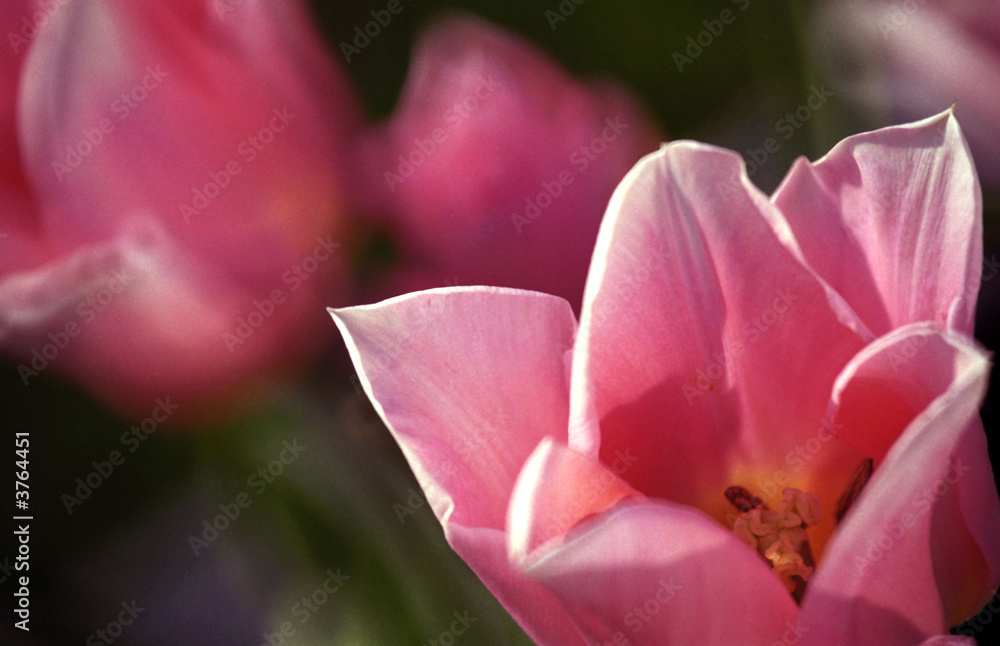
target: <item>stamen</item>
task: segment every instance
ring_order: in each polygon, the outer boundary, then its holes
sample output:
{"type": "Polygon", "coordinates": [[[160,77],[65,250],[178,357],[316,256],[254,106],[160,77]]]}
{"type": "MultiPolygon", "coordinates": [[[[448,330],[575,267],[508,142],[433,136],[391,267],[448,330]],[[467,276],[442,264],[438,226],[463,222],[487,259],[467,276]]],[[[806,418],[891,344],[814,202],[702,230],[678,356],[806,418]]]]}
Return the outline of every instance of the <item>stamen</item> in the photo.
{"type": "Polygon", "coordinates": [[[815,495],[792,488],[785,488],[783,501],[776,511],[769,510],[760,498],[753,495],[743,487],[733,486],[725,491],[726,498],[742,512],[733,522],[733,531],[768,562],[799,603],[803,597],[806,583],[813,573],[815,565],[805,528],[819,524],[820,516],[819,500],[815,495]]]}
{"type": "Polygon", "coordinates": [[[870,458],[866,458],[857,467],[849,483],[847,488],[838,500],[836,510],[835,517],[838,524],[841,521],[862,491],[873,473],[873,460],[870,458]]]}
{"type": "Polygon", "coordinates": [[[758,507],[768,509],[762,499],[752,494],[742,486],[732,486],[727,488],[724,494],[728,501],[736,507],[741,512],[747,512],[758,507]]]}

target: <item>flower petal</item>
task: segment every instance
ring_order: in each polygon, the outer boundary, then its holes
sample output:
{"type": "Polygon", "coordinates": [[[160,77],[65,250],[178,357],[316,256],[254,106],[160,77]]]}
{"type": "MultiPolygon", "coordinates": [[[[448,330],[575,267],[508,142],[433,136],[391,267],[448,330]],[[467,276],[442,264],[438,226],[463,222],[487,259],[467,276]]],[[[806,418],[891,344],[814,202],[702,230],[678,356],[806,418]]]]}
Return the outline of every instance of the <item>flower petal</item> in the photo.
{"type": "MultiPolygon", "coordinates": [[[[150,212],[161,220],[174,240],[244,282],[266,283],[265,293],[314,248],[316,234],[340,234],[346,160],[342,147],[355,120],[346,82],[312,28],[306,9],[299,0],[278,3],[248,0],[226,12],[208,0],[181,0],[171,3],[73,2],[59,7],[39,29],[25,63],[19,108],[20,134],[26,173],[39,197],[48,243],[61,250],[114,236],[121,222],[138,212],[150,212]]],[[[325,264],[323,273],[332,272],[339,261],[325,264]]]]}
{"type": "Polygon", "coordinates": [[[447,540],[457,554],[465,560],[481,579],[485,585],[537,645],[588,646],[572,622],[562,603],[553,592],[513,567],[507,559],[506,533],[494,529],[469,527],[456,524],[449,524],[444,527],[447,540]]]}
{"type": "Polygon", "coordinates": [[[429,290],[391,299],[380,304],[330,310],[344,336],[365,390],[404,452],[442,522],[503,530],[510,493],[524,462],[542,439],[550,435],[565,442],[569,396],[564,353],[572,346],[576,325],[571,309],[563,299],[532,292],[484,287],[429,290]]]}
{"type": "Polygon", "coordinates": [[[634,450],[641,459],[624,477],[642,493],[699,506],[717,505],[717,517],[728,509],[722,495],[734,462],[762,463],[782,458],[796,440],[815,431],[825,411],[834,377],[862,345],[852,312],[796,256],[794,246],[776,232],[782,216],[748,178],[738,154],[690,142],[675,142],[646,157],[629,173],[613,197],[599,237],[586,292],[579,339],[575,348],[570,446],[592,456],[599,450],[606,465],[617,451],[634,450]]]}
{"type": "Polygon", "coordinates": [[[981,193],[967,145],[952,113],[948,111],[924,121],[848,137],[817,163],[798,160],[772,199],[785,215],[807,260],[845,299],[877,336],[908,323],[927,320],[971,335],[982,262],[981,193]]]}
{"type": "Polygon", "coordinates": [[[23,184],[16,124],[18,87],[20,82],[22,63],[31,40],[23,34],[33,34],[29,29],[33,29],[32,3],[28,0],[11,0],[5,4],[4,10],[0,16],[0,33],[4,34],[13,53],[4,52],[0,59],[0,191],[6,186],[23,184]]]}
{"type": "Polygon", "coordinates": [[[17,127],[17,109],[22,66],[39,18],[45,20],[46,12],[34,12],[31,0],[10,0],[0,14],[0,34],[5,34],[12,51],[0,57],[0,204],[4,205],[0,217],[0,273],[36,265],[41,261],[43,254],[38,238],[38,218],[37,207],[32,198],[24,176],[17,127]]]}
{"type": "MultiPolygon", "coordinates": [[[[346,157],[341,146],[353,122],[346,84],[314,31],[304,3],[247,0],[234,7],[206,0],[148,3],[111,1],[51,3],[30,17],[38,25],[22,70],[16,115],[26,183],[0,217],[2,243],[0,316],[3,350],[23,359],[70,324],[87,324],[87,337],[60,355],[57,366],[126,412],[147,414],[155,396],[186,396],[182,411],[224,414],[243,401],[232,396],[311,356],[333,333],[319,303],[340,297],[345,254],[334,252],[347,222],[340,214],[346,157]],[[79,270],[103,259],[142,278],[90,326],[84,314],[94,278],[79,270]]],[[[8,189],[0,181],[0,196],[7,205],[8,189]]]]}
{"type": "Polygon", "coordinates": [[[976,646],[976,641],[973,637],[950,635],[938,635],[921,642],[920,646],[976,646]]]}
{"type": "Polygon", "coordinates": [[[862,455],[873,458],[876,468],[910,423],[937,397],[946,392],[956,377],[957,360],[968,360],[972,355],[956,354],[956,348],[944,339],[935,325],[930,323],[916,323],[899,328],[869,344],[847,364],[834,385],[829,415],[834,421],[839,440],[853,447],[862,455]]]}
{"type": "Polygon", "coordinates": [[[813,33],[822,33],[824,37],[811,39],[817,47],[817,62],[825,65],[820,74],[835,86],[838,96],[861,108],[868,121],[883,124],[920,119],[952,106],[969,141],[979,175],[985,184],[1000,185],[1000,131],[995,127],[1000,120],[1000,105],[995,100],[994,88],[1000,86],[1000,22],[996,8],[989,0],[947,0],[931,3],[920,3],[919,11],[888,1],[845,0],[822,4],[813,21],[813,33]]]}
{"type": "Polygon", "coordinates": [[[977,411],[986,388],[989,358],[964,336],[914,328],[893,333],[868,354],[863,364],[844,373],[854,375],[847,384],[839,383],[840,407],[836,418],[844,417],[843,439],[856,442],[877,423],[896,426],[907,421],[901,411],[913,409],[917,398],[933,393],[881,460],[869,482],[831,540],[804,598],[802,623],[808,630],[806,644],[911,644],[939,634],[968,617],[988,601],[1000,578],[1000,505],[987,452],[986,439],[977,411]],[[854,396],[851,391],[874,387],[881,394],[895,394],[892,414],[880,417],[879,400],[854,396]],[[892,371],[892,356],[920,339],[918,351],[907,358],[906,377],[892,371]],[[859,425],[860,415],[850,409],[863,407],[877,420],[870,425],[859,425]]]}
{"type": "Polygon", "coordinates": [[[427,284],[481,284],[531,289],[567,298],[578,309],[590,258],[603,211],[618,182],[642,155],[656,149],[661,139],[642,108],[628,92],[612,84],[588,85],[576,81],[541,51],[524,40],[482,20],[460,16],[437,21],[418,38],[398,106],[390,120],[363,135],[364,145],[357,164],[364,177],[355,184],[371,211],[386,213],[411,262],[423,264],[436,280],[427,284]]]}
{"type": "Polygon", "coordinates": [[[528,562],[532,553],[544,544],[550,550],[552,545],[560,543],[569,531],[583,520],[600,513],[626,498],[645,498],[618,477],[632,465],[627,456],[618,462],[613,470],[546,437],[525,464],[515,486],[508,511],[507,524],[509,553],[513,562],[523,564],[528,562]]]}
{"type": "Polygon", "coordinates": [[[769,646],[792,630],[799,610],[788,591],[761,558],[733,534],[697,509],[662,501],[624,502],[582,525],[568,541],[536,562],[526,572],[549,587],[566,605],[588,642],[662,646],[689,644],[730,646],[734,644],[769,646]]]}
{"type": "Polygon", "coordinates": [[[26,386],[48,369],[72,376],[122,411],[140,419],[150,412],[157,397],[174,397],[179,407],[170,422],[221,412],[220,403],[230,407],[243,403],[248,391],[289,361],[313,355],[321,337],[311,314],[320,310],[319,295],[304,289],[277,304],[270,302],[270,315],[253,328],[246,324],[246,337],[236,319],[246,317],[254,297],[178,245],[154,217],[135,215],[106,241],[80,246],[76,251],[45,260],[33,268],[0,275],[0,346],[22,362],[17,368],[26,386]]]}
{"type": "Polygon", "coordinates": [[[347,343],[364,388],[406,456],[454,548],[527,631],[544,643],[579,643],[579,637],[549,593],[509,567],[504,530],[508,502],[515,479],[529,455],[546,435],[565,443],[568,405],[566,351],[572,346],[576,325],[570,306],[560,298],[531,292],[486,287],[441,289],[415,293],[374,305],[330,310],[347,343]]]}

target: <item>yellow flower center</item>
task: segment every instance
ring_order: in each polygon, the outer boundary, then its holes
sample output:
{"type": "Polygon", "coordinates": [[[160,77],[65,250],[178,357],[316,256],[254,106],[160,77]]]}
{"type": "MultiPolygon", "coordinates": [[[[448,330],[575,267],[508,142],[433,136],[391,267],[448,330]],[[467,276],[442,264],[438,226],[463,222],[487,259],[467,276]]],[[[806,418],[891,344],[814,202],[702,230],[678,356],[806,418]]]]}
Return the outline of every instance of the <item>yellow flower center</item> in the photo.
{"type": "MultiPolygon", "coordinates": [[[[792,487],[784,487],[782,500],[776,510],[771,510],[763,500],[742,486],[732,486],[725,490],[725,497],[740,513],[736,516],[727,514],[733,532],[766,561],[799,603],[802,599],[807,583],[814,572],[816,564],[806,529],[819,525],[821,518],[820,500],[815,494],[792,487]]],[[[872,474],[872,460],[866,458],[857,468],[846,489],[837,502],[836,521],[838,524],[858,496],[872,474]]]]}

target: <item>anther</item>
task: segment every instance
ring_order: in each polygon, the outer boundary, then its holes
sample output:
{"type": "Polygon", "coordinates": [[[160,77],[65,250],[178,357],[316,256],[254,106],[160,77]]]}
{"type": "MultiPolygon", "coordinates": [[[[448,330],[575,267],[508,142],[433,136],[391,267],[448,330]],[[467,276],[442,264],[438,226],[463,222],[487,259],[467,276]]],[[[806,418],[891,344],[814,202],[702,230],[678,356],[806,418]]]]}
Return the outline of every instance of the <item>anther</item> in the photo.
{"type": "Polygon", "coordinates": [[[866,458],[859,464],[851,478],[847,488],[838,500],[836,509],[835,517],[838,524],[841,521],[860,494],[870,478],[873,472],[873,460],[870,458],[866,458]]]}
{"type": "Polygon", "coordinates": [[[801,603],[807,583],[816,566],[809,543],[806,529],[820,523],[819,499],[814,495],[792,488],[784,488],[783,500],[777,510],[772,511],[758,498],[741,486],[731,486],[725,492],[725,497],[742,513],[733,520],[732,529],[746,544],[757,552],[780,578],[795,600],[801,603]]]}
{"type": "Polygon", "coordinates": [[[753,509],[760,508],[767,510],[767,506],[760,497],[755,496],[742,486],[731,486],[726,489],[724,494],[727,500],[737,508],[742,514],[753,509]]]}

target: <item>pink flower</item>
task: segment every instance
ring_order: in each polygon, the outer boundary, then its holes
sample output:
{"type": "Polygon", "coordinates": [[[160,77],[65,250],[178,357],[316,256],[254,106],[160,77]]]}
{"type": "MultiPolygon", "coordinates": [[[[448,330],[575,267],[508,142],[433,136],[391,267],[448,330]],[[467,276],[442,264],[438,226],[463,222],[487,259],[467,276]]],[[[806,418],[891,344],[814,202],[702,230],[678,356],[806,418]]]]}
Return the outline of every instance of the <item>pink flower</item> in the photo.
{"type": "Polygon", "coordinates": [[[350,91],[309,22],[307,10],[298,3],[254,0],[231,4],[198,0],[164,3],[79,1],[52,5],[30,40],[18,91],[17,137],[23,162],[25,208],[4,211],[0,221],[5,237],[0,264],[0,346],[15,358],[23,381],[29,385],[45,370],[68,374],[125,412],[149,414],[157,397],[172,396],[184,418],[215,410],[251,393],[251,386],[309,356],[323,340],[321,306],[340,291],[342,254],[337,250],[344,226],[345,140],[358,119],[350,91]]]}
{"type": "MultiPolygon", "coordinates": [[[[24,221],[32,208],[19,159],[16,126],[17,87],[20,80],[28,39],[21,33],[33,34],[35,30],[30,0],[11,0],[0,14],[0,33],[5,34],[9,46],[0,57],[0,201],[3,205],[4,219],[15,223],[24,221]]],[[[6,242],[10,234],[5,225],[0,231],[0,270],[21,260],[6,242]]]]}
{"type": "Polygon", "coordinates": [[[835,0],[818,13],[815,26],[825,37],[815,39],[821,60],[830,68],[827,75],[844,95],[862,107],[873,120],[888,123],[900,119],[911,119],[952,106],[961,120],[984,184],[1000,187],[1000,104],[996,99],[996,88],[1000,82],[1000,12],[993,0],[949,0],[910,2],[881,0],[849,1],[835,0]]]}
{"type": "Polygon", "coordinates": [[[800,158],[770,200],[751,184],[738,154],[689,141],[669,143],[637,164],[614,193],[598,238],[579,326],[565,301],[537,293],[486,287],[438,289],[333,312],[370,397],[408,458],[451,544],[535,640],[542,644],[905,645],[947,643],[940,635],[982,607],[1000,580],[1000,507],[977,410],[987,384],[988,355],[969,337],[981,263],[981,192],[955,117],[949,111],[926,121],[850,137],[815,164],[800,158]]]}
{"type": "Polygon", "coordinates": [[[579,306],[589,260],[605,203],[624,174],[642,155],[656,149],[661,137],[638,104],[625,90],[610,84],[584,85],[575,81],[533,46],[485,22],[457,17],[434,25],[418,42],[400,104],[390,120],[366,133],[360,187],[369,211],[383,216],[406,256],[397,285],[412,288],[462,284],[489,284],[539,290],[558,295],[579,306]]]}

